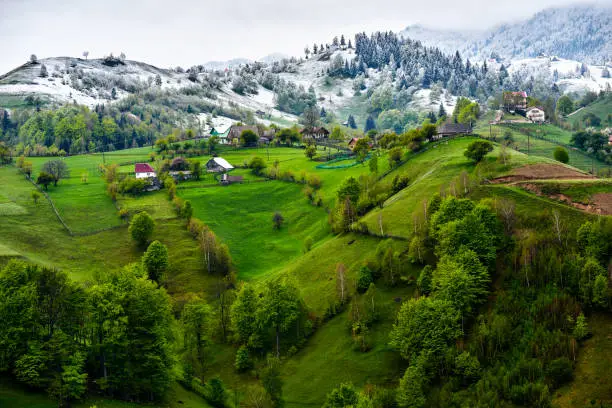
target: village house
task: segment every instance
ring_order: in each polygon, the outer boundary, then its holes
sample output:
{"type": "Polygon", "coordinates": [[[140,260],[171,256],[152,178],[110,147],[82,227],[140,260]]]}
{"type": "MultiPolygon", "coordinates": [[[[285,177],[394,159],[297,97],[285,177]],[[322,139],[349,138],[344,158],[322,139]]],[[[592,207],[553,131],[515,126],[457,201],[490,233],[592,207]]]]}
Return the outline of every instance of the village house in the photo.
{"type": "Polygon", "coordinates": [[[541,123],[545,122],[545,113],[542,107],[532,107],[528,109],[527,110],[526,115],[527,119],[528,119],[535,123],[541,123]]]}
{"type": "Polygon", "coordinates": [[[207,172],[212,173],[225,173],[230,171],[235,168],[226,160],[220,157],[214,157],[209,160],[206,165],[207,172]]]}
{"type": "Polygon", "coordinates": [[[300,131],[302,135],[302,140],[316,140],[316,141],[328,139],[329,138],[330,132],[324,127],[313,127],[311,128],[305,128],[300,131]]]}
{"type": "Polygon", "coordinates": [[[244,131],[249,130],[253,131],[259,138],[260,134],[259,129],[255,126],[244,126],[232,125],[229,129],[227,136],[227,144],[239,143],[241,136],[244,131]],[[234,142],[235,139],[238,142],[234,142]]]}
{"type": "Polygon", "coordinates": [[[171,171],[168,173],[174,180],[178,181],[182,181],[187,180],[192,178],[192,172],[190,171],[171,171]]]}
{"type": "Polygon", "coordinates": [[[521,91],[515,92],[508,91],[503,93],[503,102],[505,110],[509,112],[513,113],[517,111],[525,111],[527,107],[527,95],[525,91],[521,91]]]}
{"type": "Polygon", "coordinates": [[[136,179],[156,178],[156,173],[154,169],[147,163],[136,163],[135,166],[135,175],[136,179]]]}
{"type": "Polygon", "coordinates": [[[348,143],[348,146],[350,150],[354,150],[355,147],[358,140],[362,139],[360,138],[353,137],[348,143]]]}
{"type": "Polygon", "coordinates": [[[473,131],[470,124],[454,123],[445,123],[438,127],[436,139],[440,139],[444,137],[454,136],[464,134],[469,134],[473,131]]]}
{"type": "Polygon", "coordinates": [[[272,142],[275,138],[276,137],[276,133],[275,129],[271,129],[269,130],[265,130],[262,134],[259,139],[260,144],[268,144],[272,142]]]}

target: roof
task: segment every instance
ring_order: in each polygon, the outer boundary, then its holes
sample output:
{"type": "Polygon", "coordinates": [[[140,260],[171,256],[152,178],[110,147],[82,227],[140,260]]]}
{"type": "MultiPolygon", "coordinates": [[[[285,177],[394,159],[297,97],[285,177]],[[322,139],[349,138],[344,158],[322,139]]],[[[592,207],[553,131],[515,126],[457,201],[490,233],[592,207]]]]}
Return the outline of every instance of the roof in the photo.
{"type": "Polygon", "coordinates": [[[507,92],[504,94],[508,95],[519,96],[527,98],[527,93],[524,91],[510,91],[512,92],[507,92]]]}
{"type": "Polygon", "coordinates": [[[544,110],[542,107],[536,106],[532,106],[534,107],[530,107],[527,109],[527,113],[528,112],[534,109],[537,109],[541,111],[545,111],[544,110]]]}
{"type": "Polygon", "coordinates": [[[243,131],[249,130],[253,131],[255,134],[259,136],[259,129],[255,126],[241,126],[233,125],[229,128],[228,137],[229,139],[240,138],[242,134],[243,131]]]}
{"type": "Polygon", "coordinates": [[[471,132],[471,128],[470,124],[454,123],[443,123],[438,129],[438,134],[453,133],[466,133],[471,132]]]}
{"type": "Polygon", "coordinates": [[[147,163],[136,163],[135,166],[135,173],[155,173],[155,170],[147,163]]]}
{"type": "Polygon", "coordinates": [[[219,166],[229,170],[230,169],[234,169],[234,167],[226,160],[220,157],[216,157],[211,159],[213,161],[219,166]]]}
{"type": "Polygon", "coordinates": [[[305,134],[320,134],[322,133],[327,134],[331,133],[324,127],[315,127],[311,128],[303,128],[300,132],[300,133],[305,134]]]}

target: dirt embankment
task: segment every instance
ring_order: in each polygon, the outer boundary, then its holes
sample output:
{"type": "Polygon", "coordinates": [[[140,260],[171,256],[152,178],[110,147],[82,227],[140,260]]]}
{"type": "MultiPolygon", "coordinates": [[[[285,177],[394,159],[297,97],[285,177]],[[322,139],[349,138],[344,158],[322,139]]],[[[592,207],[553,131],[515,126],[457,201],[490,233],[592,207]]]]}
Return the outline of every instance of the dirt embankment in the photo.
{"type": "Polygon", "coordinates": [[[491,180],[492,183],[497,184],[506,184],[532,180],[557,179],[593,179],[593,176],[564,166],[552,164],[535,164],[514,169],[510,175],[491,180]]]}
{"type": "Polygon", "coordinates": [[[545,192],[544,185],[535,183],[523,182],[515,183],[515,185],[523,189],[531,192],[539,196],[543,196],[554,200],[559,201],[578,209],[587,212],[600,215],[612,215],[612,193],[597,193],[592,196],[587,204],[580,202],[575,202],[572,198],[561,192],[555,193],[545,192]]]}

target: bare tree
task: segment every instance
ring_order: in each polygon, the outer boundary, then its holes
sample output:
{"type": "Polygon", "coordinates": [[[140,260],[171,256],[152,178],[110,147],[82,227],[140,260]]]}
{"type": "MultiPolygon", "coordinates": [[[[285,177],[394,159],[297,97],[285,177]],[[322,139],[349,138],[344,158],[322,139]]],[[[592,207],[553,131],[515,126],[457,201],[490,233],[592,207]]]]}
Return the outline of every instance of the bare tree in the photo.
{"type": "Polygon", "coordinates": [[[343,263],[338,263],[336,270],[336,284],[339,298],[342,305],[346,299],[346,284],[345,267],[343,263]]]}
{"type": "Polygon", "coordinates": [[[82,55],[83,55],[83,56],[86,60],[88,59],[89,51],[84,51],[82,55]]]}
{"type": "Polygon", "coordinates": [[[561,218],[559,211],[555,209],[552,213],[553,223],[553,227],[555,231],[559,244],[562,244],[562,234],[564,231],[564,227],[562,223],[561,218]]]}
{"type": "Polygon", "coordinates": [[[37,56],[35,54],[31,54],[30,58],[30,62],[34,64],[36,64],[38,61],[37,56]]]}
{"type": "Polygon", "coordinates": [[[119,58],[121,61],[125,61],[126,60],[126,56],[122,51],[119,57],[119,58]]]}
{"type": "Polygon", "coordinates": [[[506,199],[502,199],[499,203],[498,208],[503,221],[506,234],[510,235],[513,229],[515,220],[515,203],[511,200],[506,199]]]}

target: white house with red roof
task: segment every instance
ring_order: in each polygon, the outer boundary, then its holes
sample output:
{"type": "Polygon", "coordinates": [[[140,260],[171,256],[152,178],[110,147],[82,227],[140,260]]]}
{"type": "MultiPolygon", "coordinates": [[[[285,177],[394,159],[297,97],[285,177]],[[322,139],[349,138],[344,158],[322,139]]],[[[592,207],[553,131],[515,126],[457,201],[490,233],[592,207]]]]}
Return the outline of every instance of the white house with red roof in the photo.
{"type": "Polygon", "coordinates": [[[135,166],[135,176],[137,179],[154,178],[156,177],[156,173],[154,169],[147,163],[136,163],[135,166]]]}

